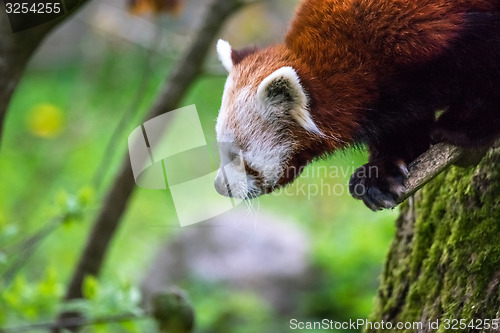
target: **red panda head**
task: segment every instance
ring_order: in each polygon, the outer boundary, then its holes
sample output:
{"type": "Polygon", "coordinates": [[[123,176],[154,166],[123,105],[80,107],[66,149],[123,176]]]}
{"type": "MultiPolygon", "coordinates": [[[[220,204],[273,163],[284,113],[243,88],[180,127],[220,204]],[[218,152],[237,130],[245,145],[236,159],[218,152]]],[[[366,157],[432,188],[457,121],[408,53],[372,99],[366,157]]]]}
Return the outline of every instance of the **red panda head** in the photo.
{"type": "Polygon", "coordinates": [[[220,194],[241,198],[248,198],[271,192],[275,188],[291,182],[300,172],[307,162],[311,160],[314,154],[308,152],[306,148],[316,145],[322,140],[323,134],[309,112],[310,101],[292,61],[286,54],[286,48],[277,47],[260,50],[233,51],[227,42],[219,40],[217,47],[219,58],[229,73],[225,87],[216,127],[218,141],[220,146],[221,164],[215,184],[216,189],[220,194]]]}

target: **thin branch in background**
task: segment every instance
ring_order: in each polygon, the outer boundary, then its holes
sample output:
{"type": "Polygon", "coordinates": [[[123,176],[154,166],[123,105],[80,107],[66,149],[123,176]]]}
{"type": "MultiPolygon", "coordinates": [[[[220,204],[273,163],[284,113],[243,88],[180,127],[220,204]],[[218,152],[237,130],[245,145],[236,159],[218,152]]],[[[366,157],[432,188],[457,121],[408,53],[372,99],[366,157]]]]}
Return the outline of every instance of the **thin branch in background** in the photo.
{"type": "Polygon", "coordinates": [[[124,314],[94,318],[85,318],[82,316],[68,317],[55,322],[37,323],[14,327],[6,328],[0,328],[0,333],[17,333],[43,329],[50,330],[57,330],[96,325],[152,319],[156,321],[158,327],[160,332],[171,333],[191,333],[194,326],[194,310],[190,301],[186,293],[183,290],[176,288],[154,294],[151,303],[152,308],[151,311],[145,311],[139,314],[128,313],[124,314]]]}
{"type": "MultiPolygon", "coordinates": [[[[99,274],[111,241],[119,225],[135,185],[128,153],[122,161],[120,169],[106,197],[103,205],[95,220],[94,224],[82,254],[70,282],[66,293],[65,300],[70,300],[83,297],[82,292],[82,287],[85,276],[98,276],[99,274]]],[[[207,54],[214,46],[214,40],[221,27],[228,17],[243,5],[246,1],[238,0],[214,0],[210,4],[192,43],[180,57],[178,62],[174,67],[156,101],[151,108],[144,121],[154,118],[166,112],[176,109],[192,84],[199,74],[207,54]]],[[[76,313],[62,313],[58,320],[63,320],[68,316],[74,317],[76,313]]],[[[57,328],[52,332],[60,332],[57,328]]]]}
{"type": "MultiPolygon", "coordinates": [[[[107,145],[92,182],[93,186],[98,190],[103,182],[109,168],[110,162],[117,148],[119,139],[123,136],[123,132],[128,126],[133,114],[138,108],[144,97],[151,80],[149,79],[152,71],[150,63],[153,55],[158,51],[159,41],[161,40],[162,32],[159,25],[155,25],[156,28],[155,33],[151,41],[151,45],[147,50],[141,77],[136,93],[130,105],[121,117],[119,122],[112,134],[110,139],[107,145]]],[[[8,251],[14,254],[9,256],[10,262],[4,272],[0,274],[0,281],[4,288],[8,287],[20,270],[42,242],[54,232],[63,224],[64,218],[57,217],[52,219],[48,222],[32,235],[11,246],[15,248],[8,251]]]]}
{"type": "Polygon", "coordinates": [[[79,327],[92,326],[100,324],[116,323],[132,321],[145,320],[150,318],[150,315],[146,314],[142,315],[128,314],[124,314],[122,315],[118,315],[106,317],[97,318],[93,319],[86,319],[82,317],[68,318],[55,322],[39,323],[22,326],[7,328],[0,328],[0,333],[12,333],[29,332],[29,331],[45,329],[47,330],[60,329],[64,329],[74,327],[79,327]]]}
{"type": "Polygon", "coordinates": [[[162,29],[157,21],[155,33],[151,41],[151,47],[147,49],[147,53],[145,58],[144,67],[142,70],[142,75],[136,92],[127,110],[123,114],[113,132],[107,144],[92,180],[92,185],[98,190],[101,186],[110,167],[114,155],[118,149],[119,143],[123,136],[124,132],[128,127],[134,113],[137,111],[147,92],[151,79],[150,79],[152,70],[151,65],[151,60],[153,56],[158,50],[162,36],[162,29]]]}
{"type": "Polygon", "coordinates": [[[13,257],[11,257],[11,261],[3,273],[0,274],[0,281],[3,288],[8,287],[19,271],[26,263],[31,256],[42,242],[55,231],[57,230],[60,225],[64,222],[65,218],[57,217],[52,219],[32,235],[21,242],[13,246],[15,248],[9,252],[15,253],[13,257]]]}

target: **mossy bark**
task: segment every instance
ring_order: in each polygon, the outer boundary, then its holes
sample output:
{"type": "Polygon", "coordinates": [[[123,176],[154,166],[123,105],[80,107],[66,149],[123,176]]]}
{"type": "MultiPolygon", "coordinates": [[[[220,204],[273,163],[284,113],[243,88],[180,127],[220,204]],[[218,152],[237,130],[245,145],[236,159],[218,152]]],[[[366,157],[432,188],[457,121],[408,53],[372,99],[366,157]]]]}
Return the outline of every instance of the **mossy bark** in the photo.
{"type": "Polygon", "coordinates": [[[494,148],[490,149],[480,163],[474,168],[452,167],[428,184],[403,206],[401,214],[397,222],[397,233],[387,258],[385,267],[376,301],[375,309],[371,317],[372,323],[391,322],[394,326],[388,331],[387,326],[376,328],[367,328],[365,332],[439,332],[454,331],[447,328],[445,320],[462,319],[462,327],[458,323],[456,332],[488,332],[499,331],[488,327],[483,320],[500,318],[500,145],[496,144],[494,148]],[[415,323],[421,322],[423,326],[404,329],[396,329],[397,323],[415,323]],[[429,326],[429,322],[435,323],[439,319],[439,328],[429,326]],[[476,327],[468,326],[473,319],[476,327]],[[468,324],[464,329],[463,323],[468,324]]]}

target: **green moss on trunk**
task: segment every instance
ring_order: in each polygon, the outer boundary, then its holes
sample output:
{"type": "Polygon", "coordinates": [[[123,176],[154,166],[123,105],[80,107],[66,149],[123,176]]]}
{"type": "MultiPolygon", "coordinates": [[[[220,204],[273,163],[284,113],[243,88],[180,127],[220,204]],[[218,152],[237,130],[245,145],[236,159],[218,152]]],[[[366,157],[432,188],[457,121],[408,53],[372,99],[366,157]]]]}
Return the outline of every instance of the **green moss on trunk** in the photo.
{"type": "MultiPolygon", "coordinates": [[[[500,318],[500,146],[490,150],[477,167],[468,169],[452,167],[430,183],[409,202],[405,204],[397,223],[397,233],[388,256],[376,302],[376,306],[371,318],[372,322],[389,321],[395,324],[399,322],[422,322],[425,326],[421,332],[445,332],[443,325],[437,330],[426,327],[429,321],[449,319],[465,319],[468,324],[473,319],[500,318]]],[[[489,332],[491,330],[466,328],[457,331],[489,332]]],[[[387,330],[368,329],[367,332],[382,332],[387,330]]],[[[399,332],[415,332],[415,329],[404,329],[399,332]]]]}

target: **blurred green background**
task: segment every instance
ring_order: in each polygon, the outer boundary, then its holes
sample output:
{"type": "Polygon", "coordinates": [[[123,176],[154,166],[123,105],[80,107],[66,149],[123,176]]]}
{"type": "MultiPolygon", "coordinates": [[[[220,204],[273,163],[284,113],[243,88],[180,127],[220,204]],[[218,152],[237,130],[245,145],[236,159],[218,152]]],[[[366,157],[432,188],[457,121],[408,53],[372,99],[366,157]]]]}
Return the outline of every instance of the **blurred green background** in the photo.
{"type": "MultiPolygon", "coordinates": [[[[133,17],[125,11],[123,1],[93,2],[49,39],[35,56],[12,101],[6,123],[0,158],[0,329],[53,320],[61,308],[61,298],[84,244],[94,217],[127,149],[127,136],[140,123],[169,71],[195,27],[202,1],[188,1],[180,17],[133,17]],[[110,151],[106,149],[121,119],[125,123],[110,151]],[[33,238],[40,230],[48,236],[33,238]],[[130,35],[130,27],[142,27],[130,35]]],[[[257,198],[248,209],[258,219],[259,214],[265,213],[292,224],[308,235],[310,251],[308,258],[314,279],[313,287],[302,295],[287,314],[279,314],[257,293],[248,290],[228,289],[224,283],[215,284],[187,276],[181,286],[190,296],[197,318],[196,332],[290,332],[289,321],[293,317],[300,321],[328,319],[340,321],[369,317],[384,259],[392,238],[397,211],[374,213],[350,197],[345,186],[349,176],[336,177],[303,177],[298,184],[339,185],[345,190],[339,195],[280,194],[257,198]]],[[[187,228],[179,228],[169,192],[137,188],[106,260],[104,272],[98,280],[87,278],[84,293],[88,300],[73,304],[91,317],[140,312],[140,286],[159,248],[186,232],[187,228]]],[[[264,45],[281,39],[297,1],[269,1],[246,8],[231,19],[221,36],[237,47],[252,44],[264,45]]],[[[206,68],[180,106],[196,104],[207,139],[213,140],[215,123],[225,80],[225,73],[216,58],[214,47],[206,68]]],[[[364,151],[343,151],[326,160],[315,163],[311,168],[336,166],[343,170],[351,170],[367,161],[364,151]]],[[[147,319],[116,324],[101,324],[85,328],[84,332],[155,332],[154,321],[147,319]]]]}

